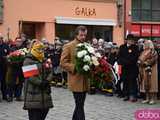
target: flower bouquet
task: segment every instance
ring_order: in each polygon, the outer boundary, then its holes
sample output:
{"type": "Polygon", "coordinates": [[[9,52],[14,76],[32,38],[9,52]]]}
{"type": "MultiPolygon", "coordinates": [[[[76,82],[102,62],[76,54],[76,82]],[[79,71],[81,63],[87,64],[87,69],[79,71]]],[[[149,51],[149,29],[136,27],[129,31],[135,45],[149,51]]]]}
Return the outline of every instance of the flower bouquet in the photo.
{"type": "Polygon", "coordinates": [[[97,81],[97,86],[95,87],[102,89],[103,89],[106,83],[112,82],[113,77],[111,69],[111,65],[107,62],[107,58],[106,57],[102,57],[97,61],[99,61],[99,65],[95,67],[94,68],[92,73],[94,77],[94,81],[97,81]]]}
{"type": "Polygon", "coordinates": [[[100,58],[100,54],[96,53],[95,52],[94,48],[88,43],[85,42],[83,43],[78,44],[76,48],[77,48],[76,50],[77,54],[76,55],[76,59],[75,64],[77,73],[81,74],[85,76],[89,76],[88,77],[91,75],[91,71],[93,66],[97,66],[99,65],[98,58],[99,56],[100,58]]]}
{"type": "Polygon", "coordinates": [[[22,49],[20,49],[12,52],[7,56],[8,62],[12,64],[15,63],[23,62],[23,61],[25,57],[25,56],[28,52],[26,48],[22,49]]]}
{"type": "Polygon", "coordinates": [[[81,43],[77,45],[76,49],[77,51],[75,64],[77,73],[84,75],[88,79],[90,80],[90,89],[89,93],[94,94],[95,92],[95,88],[96,84],[93,80],[93,76],[94,77],[92,73],[93,68],[99,65],[99,61],[97,60],[102,56],[99,53],[95,52],[94,48],[88,43],[84,42],[86,43],[81,43]]]}

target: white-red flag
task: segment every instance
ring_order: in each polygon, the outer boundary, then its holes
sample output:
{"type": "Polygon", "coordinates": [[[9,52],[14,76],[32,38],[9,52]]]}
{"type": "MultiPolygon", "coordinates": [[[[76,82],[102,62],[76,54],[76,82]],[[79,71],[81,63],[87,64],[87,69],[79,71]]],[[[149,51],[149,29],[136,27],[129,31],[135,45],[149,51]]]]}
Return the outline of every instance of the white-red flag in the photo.
{"type": "Polygon", "coordinates": [[[36,64],[34,64],[32,65],[22,66],[23,74],[25,78],[31,77],[39,74],[39,72],[38,68],[36,64]]]}

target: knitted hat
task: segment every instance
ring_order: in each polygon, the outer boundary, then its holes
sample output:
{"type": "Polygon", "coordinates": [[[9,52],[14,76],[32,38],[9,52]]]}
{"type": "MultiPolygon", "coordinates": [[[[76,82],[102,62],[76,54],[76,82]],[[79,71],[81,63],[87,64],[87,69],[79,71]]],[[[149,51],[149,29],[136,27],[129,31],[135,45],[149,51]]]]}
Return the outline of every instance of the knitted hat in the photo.
{"type": "Polygon", "coordinates": [[[37,41],[34,43],[33,44],[31,48],[31,53],[35,58],[41,62],[43,61],[44,57],[44,47],[45,47],[42,42],[38,41],[37,41]]]}

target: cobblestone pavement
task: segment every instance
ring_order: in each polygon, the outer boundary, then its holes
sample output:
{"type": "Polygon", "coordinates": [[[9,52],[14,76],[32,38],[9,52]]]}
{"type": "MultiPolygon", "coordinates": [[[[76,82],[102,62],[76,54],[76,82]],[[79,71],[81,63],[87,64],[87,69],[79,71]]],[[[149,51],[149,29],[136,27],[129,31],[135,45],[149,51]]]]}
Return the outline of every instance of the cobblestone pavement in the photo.
{"type": "MultiPolygon", "coordinates": [[[[85,106],[86,120],[134,120],[134,112],[139,109],[146,108],[160,108],[160,102],[154,105],[145,105],[138,102],[135,103],[125,102],[123,100],[116,97],[109,97],[104,95],[98,94],[94,95],[87,95],[86,100],[85,106]]],[[[47,116],[46,120],[71,120],[72,116],[72,113],[74,109],[74,102],[72,94],[68,89],[58,88],[53,88],[52,95],[53,96],[54,108],[50,110],[48,115],[47,116]]],[[[8,103],[4,101],[3,100],[0,104],[0,120],[27,120],[28,118],[27,111],[26,111],[22,109],[23,105],[23,102],[18,102],[14,101],[10,103],[8,103]]]]}

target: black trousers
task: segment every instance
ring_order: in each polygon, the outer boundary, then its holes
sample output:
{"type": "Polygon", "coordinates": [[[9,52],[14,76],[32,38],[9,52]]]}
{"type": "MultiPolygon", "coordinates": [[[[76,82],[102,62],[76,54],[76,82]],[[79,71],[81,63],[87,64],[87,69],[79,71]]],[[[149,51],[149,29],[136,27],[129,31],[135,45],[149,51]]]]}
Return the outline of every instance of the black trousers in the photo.
{"type": "Polygon", "coordinates": [[[137,81],[135,76],[130,76],[132,75],[128,76],[127,77],[125,81],[124,79],[124,87],[123,85],[124,89],[123,87],[124,93],[124,95],[127,97],[131,96],[135,98],[137,98],[138,88],[138,86],[137,81]]]}
{"type": "Polygon", "coordinates": [[[49,109],[32,109],[28,110],[28,112],[29,120],[45,120],[46,117],[48,113],[49,109]]]}
{"type": "Polygon", "coordinates": [[[20,66],[19,65],[17,69],[16,67],[15,71],[14,69],[11,74],[12,78],[12,79],[9,85],[8,84],[7,92],[8,96],[12,98],[15,97],[21,97],[22,92],[23,84],[24,79],[22,71],[20,66]],[[19,79],[18,84],[16,83],[17,81],[17,77],[19,79]]]}
{"type": "Polygon", "coordinates": [[[75,109],[73,115],[72,120],[85,120],[84,105],[85,100],[86,96],[86,92],[73,92],[73,94],[75,101],[75,109]]]}
{"type": "Polygon", "coordinates": [[[5,80],[6,70],[3,65],[0,65],[0,86],[2,93],[3,100],[4,99],[6,99],[6,81],[5,80]]]}

